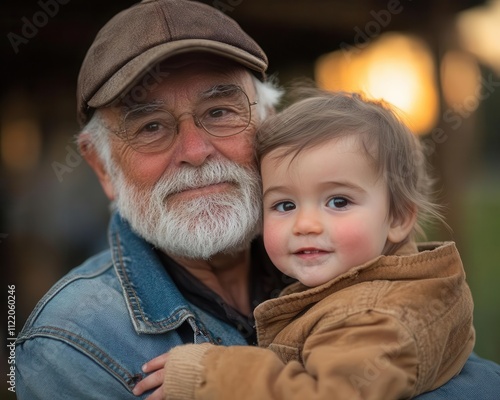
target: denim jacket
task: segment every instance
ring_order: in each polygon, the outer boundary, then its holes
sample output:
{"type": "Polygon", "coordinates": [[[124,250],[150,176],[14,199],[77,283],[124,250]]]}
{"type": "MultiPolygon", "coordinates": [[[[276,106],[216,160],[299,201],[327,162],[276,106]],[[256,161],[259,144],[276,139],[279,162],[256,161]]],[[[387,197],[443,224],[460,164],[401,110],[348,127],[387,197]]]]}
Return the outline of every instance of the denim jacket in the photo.
{"type": "Polygon", "coordinates": [[[140,368],[145,362],[184,342],[176,329],[187,323],[192,330],[192,343],[210,342],[221,344],[246,344],[245,340],[236,329],[213,317],[186,301],[173,283],[150,245],[135,234],[124,220],[117,213],[111,220],[109,232],[110,249],[92,258],[66,275],[44,296],[35,308],[18,337],[16,352],[16,392],[20,400],[113,399],[130,399],[137,398],[131,392],[136,382],[144,376],[140,368]]]}
{"type": "MultiPolygon", "coordinates": [[[[137,382],[144,377],[141,367],[145,362],[184,342],[179,330],[181,326],[192,329],[192,343],[210,342],[225,345],[246,345],[246,341],[237,329],[215,318],[186,301],[179,292],[162,265],[151,245],[136,235],[119,215],[114,214],[109,229],[110,249],[93,257],[63,277],[38,303],[18,337],[16,351],[16,397],[21,400],[114,399],[136,399],[131,392],[137,382]]],[[[500,399],[500,365],[478,358],[473,353],[460,374],[441,388],[417,397],[424,400],[445,399],[500,399]]]]}

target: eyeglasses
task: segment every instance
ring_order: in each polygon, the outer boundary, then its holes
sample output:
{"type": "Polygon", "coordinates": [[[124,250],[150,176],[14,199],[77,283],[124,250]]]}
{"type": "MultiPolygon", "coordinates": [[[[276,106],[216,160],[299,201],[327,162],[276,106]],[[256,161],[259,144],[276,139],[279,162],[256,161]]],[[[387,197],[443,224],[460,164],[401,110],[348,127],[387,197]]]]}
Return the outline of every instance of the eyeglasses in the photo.
{"type": "Polygon", "coordinates": [[[257,105],[257,101],[250,103],[247,95],[239,87],[232,85],[220,86],[213,89],[200,100],[196,106],[194,112],[187,112],[182,114],[177,118],[170,112],[162,108],[162,104],[151,104],[139,106],[125,115],[122,126],[118,134],[123,139],[136,151],[145,153],[158,152],[168,149],[173,143],[179,131],[179,118],[186,113],[192,115],[196,126],[215,137],[228,137],[241,133],[249,126],[251,119],[251,106],[257,105]]]}

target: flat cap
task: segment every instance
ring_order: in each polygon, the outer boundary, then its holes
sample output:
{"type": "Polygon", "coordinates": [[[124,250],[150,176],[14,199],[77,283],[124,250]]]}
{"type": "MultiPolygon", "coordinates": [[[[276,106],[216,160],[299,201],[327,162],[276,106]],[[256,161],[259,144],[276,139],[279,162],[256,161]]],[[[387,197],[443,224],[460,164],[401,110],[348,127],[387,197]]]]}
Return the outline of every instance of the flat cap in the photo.
{"type": "Polygon", "coordinates": [[[94,110],[112,103],[131,89],[136,82],[151,68],[159,62],[175,55],[193,52],[206,52],[230,59],[255,72],[264,77],[268,64],[266,55],[254,40],[242,30],[235,21],[215,8],[195,1],[181,0],[143,0],[113,17],[98,33],[87,53],[80,70],[77,85],[77,119],[81,126],[88,122],[94,110]]]}

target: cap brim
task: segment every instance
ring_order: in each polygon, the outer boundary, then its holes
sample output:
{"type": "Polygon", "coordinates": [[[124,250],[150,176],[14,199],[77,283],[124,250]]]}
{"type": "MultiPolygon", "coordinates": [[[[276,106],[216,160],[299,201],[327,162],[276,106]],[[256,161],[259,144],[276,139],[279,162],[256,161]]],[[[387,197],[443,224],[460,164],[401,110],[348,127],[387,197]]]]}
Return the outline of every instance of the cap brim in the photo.
{"type": "Polygon", "coordinates": [[[131,90],[139,79],[148,73],[148,71],[161,61],[175,55],[194,52],[206,52],[230,59],[254,71],[261,73],[264,78],[267,67],[267,63],[262,59],[231,45],[204,39],[186,39],[177,41],[170,43],[163,43],[144,52],[130,61],[121,68],[103,85],[99,89],[87,102],[90,107],[95,108],[102,107],[110,104],[122,95],[131,90]]]}

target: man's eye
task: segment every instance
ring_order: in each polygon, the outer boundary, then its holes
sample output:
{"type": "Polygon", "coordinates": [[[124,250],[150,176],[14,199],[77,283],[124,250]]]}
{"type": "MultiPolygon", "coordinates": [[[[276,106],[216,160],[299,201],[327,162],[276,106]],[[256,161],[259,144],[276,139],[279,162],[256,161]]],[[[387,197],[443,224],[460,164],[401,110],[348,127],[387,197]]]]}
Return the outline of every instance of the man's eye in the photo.
{"type": "Polygon", "coordinates": [[[162,119],[156,119],[154,120],[146,121],[139,125],[135,129],[135,133],[134,138],[136,139],[163,136],[169,136],[176,133],[176,125],[174,120],[162,119]]]}
{"type": "Polygon", "coordinates": [[[329,207],[335,209],[342,209],[347,207],[350,203],[350,201],[344,197],[334,197],[327,201],[327,207],[329,207]]]}
{"type": "Polygon", "coordinates": [[[225,118],[223,119],[233,118],[238,114],[236,110],[228,107],[222,106],[218,106],[220,107],[215,107],[210,109],[206,112],[205,116],[203,119],[207,120],[214,119],[220,119],[225,118]]]}
{"type": "Polygon", "coordinates": [[[145,125],[142,129],[141,131],[144,132],[154,132],[159,130],[162,128],[162,124],[160,122],[156,121],[152,122],[150,122],[145,125]]]}
{"type": "Polygon", "coordinates": [[[218,108],[220,109],[214,109],[210,110],[208,114],[210,118],[220,118],[224,116],[225,115],[225,111],[226,110],[218,108]]]}
{"type": "Polygon", "coordinates": [[[272,208],[279,212],[287,212],[295,209],[296,207],[294,203],[288,201],[277,203],[272,208]]]}

